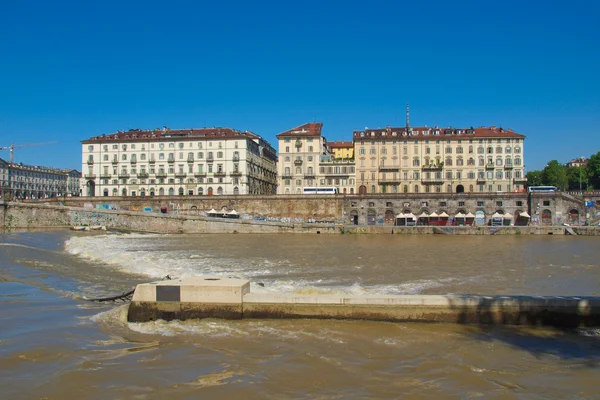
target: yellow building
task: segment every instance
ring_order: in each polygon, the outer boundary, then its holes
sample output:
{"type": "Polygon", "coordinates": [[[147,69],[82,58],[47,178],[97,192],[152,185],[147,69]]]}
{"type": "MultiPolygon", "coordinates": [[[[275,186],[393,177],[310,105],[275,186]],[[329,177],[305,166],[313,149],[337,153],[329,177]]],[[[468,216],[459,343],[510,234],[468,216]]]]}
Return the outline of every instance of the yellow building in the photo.
{"type": "Polygon", "coordinates": [[[331,142],[327,142],[334,159],[354,159],[354,143],[350,141],[341,141],[337,142],[333,141],[331,142]]]}
{"type": "Polygon", "coordinates": [[[353,137],[356,168],[356,184],[358,193],[441,193],[512,192],[525,190],[526,180],[524,170],[524,136],[513,131],[492,126],[466,129],[429,127],[369,129],[354,132],[353,137]]]}

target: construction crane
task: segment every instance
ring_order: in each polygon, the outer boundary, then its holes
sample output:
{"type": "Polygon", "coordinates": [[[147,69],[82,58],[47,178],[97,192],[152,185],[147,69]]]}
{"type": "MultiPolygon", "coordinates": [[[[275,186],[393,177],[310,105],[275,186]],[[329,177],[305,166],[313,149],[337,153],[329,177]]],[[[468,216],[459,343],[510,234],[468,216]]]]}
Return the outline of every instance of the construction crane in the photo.
{"type": "Polygon", "coordinates": [[[34,143],[30,144],[18,145],[11,144],[10,146],[4,146],[0,147],[0,150],[9,150],[10,152],[10,163],[14,163],[14,149],[18,148],[22,148],[36,146],[51,145],[59,143],[55,141],[54,142],[34,143]]]}

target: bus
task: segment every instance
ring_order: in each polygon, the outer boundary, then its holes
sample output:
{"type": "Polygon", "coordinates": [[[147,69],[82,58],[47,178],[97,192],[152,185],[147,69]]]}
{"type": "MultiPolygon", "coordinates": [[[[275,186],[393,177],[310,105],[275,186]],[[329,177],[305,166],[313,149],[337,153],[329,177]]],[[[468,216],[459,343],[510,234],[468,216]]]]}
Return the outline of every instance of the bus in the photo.
{"type": "Polygon", "coordinates": [[[303,190],[303,194],[338,194],[338,191],[336,187],[304,187],[303,190]]]}
{"type": "Polygon", "coordinates": [[[559,189],[555,186],[531,186],[527,188],[528,192],[545,192],[550,193],[555,192],[559,189]]]}

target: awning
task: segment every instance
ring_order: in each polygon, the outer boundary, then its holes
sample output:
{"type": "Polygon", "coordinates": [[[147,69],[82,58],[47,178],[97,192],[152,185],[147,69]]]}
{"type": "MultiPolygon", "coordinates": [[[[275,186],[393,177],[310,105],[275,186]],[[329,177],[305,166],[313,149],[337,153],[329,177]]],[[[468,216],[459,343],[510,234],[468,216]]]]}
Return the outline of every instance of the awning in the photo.
{"type": "Polygon", "coordinates": [[[527,218],[530,218],[530,216],[526,211],[521,213],[520,212],[519,217],[527,218]]]}
{"type": "Polygon", "coordinates": [[[504,214],[503,218],[506,219],[513,219],[513,215],[509,214],[511,213],[508,213],[504,214]]]}
{"type": "Polygon", "coordinates": [[[427,218],[430,216],[425,212],[423,212],[420,216],[419,214],[419,218],[427,218]]]}
{"type": "Polygon", "coordinates": [[[446,212],[442,212],[439,216],[439,217],[444,218],[448,218],[449,216],[446,212]]]}
{"type": "Polygon", "coordinates": [[[402,213],[400,213],[397,215],[396,216],[397,220],[399,218],[406,218],[406,216],[402,213]]]}
{"type": "Polygon", "coordinates": [[[405,218],[414,220],[416,218],[414,214],[410,213],[406,214],[404,214],[404,216],[405,218]]]}
{"type": "Polygon", "coordinates": [[[234,210],[232,210],[227,214],[232,215],[238,215],[238,212],[234,210]]]}
{"type": "Polygon", "coordinates": [[[492,216],[492,218],[502,218],[503,216],[504,215],[497,212],[495,212],[492,216]]]}
{"type": "Polygon", "coordinates": [[[438,216],[438,214],[434,212],[430,214],[429,217],[432,218],[437,218],[438,216]]]}
{"type": "Polygon", "coordinates": [[[466,218],[475,218],[475,214],[474,216],[470,211],[466,216],[466,218]]]}
{"type": "Polygon", "coordinates": [[[206,213],[208,214],[215,214],[218,212],[214,209],[211,209],[211,210],[206,213]]]}
{"type": "Polygon", "coordinates": [[[454,218],[465,218],[465,214],[464,214],[460,212],[454,216],[456,217],[454,218]]]}

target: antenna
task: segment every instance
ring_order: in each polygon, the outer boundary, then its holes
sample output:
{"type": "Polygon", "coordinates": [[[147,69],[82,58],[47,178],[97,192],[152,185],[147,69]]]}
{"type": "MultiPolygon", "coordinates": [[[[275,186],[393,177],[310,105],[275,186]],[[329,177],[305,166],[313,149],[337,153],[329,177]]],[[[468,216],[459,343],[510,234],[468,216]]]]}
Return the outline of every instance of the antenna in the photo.
{"type": "Polygon", "coordinates": [[[406,131],[408,132],[410,128],[410,118],[409,103],[407,103],[406,106],[406,131]]]}

